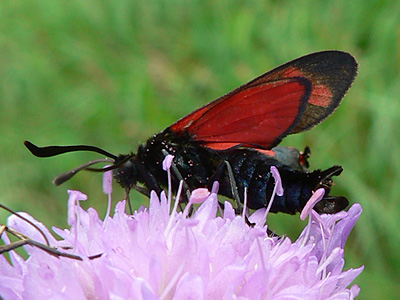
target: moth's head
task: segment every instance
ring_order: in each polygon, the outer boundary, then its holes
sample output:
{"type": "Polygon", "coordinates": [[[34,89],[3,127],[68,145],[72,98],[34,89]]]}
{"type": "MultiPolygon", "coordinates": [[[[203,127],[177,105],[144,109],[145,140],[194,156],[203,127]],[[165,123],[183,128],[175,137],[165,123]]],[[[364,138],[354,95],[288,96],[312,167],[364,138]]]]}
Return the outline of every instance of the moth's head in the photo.
{"type": "Polygon", "coordinates": [[[139,173],[136,166],[137,156],[132,154],[126,155],[119,155],[116,160],[114,166],[115,166],[113,170],[113,175],[115,179],[125,190],[129,190],[133,188],[136,184],[139,179],[139,173]]]}

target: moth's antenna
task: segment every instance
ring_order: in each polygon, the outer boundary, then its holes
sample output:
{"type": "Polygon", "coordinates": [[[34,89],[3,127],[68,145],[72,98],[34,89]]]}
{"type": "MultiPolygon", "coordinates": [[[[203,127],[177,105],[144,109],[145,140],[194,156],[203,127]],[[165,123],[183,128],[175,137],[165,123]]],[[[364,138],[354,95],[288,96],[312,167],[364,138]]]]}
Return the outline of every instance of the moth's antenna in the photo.
{"type": "Polygon", "coordinates": [[[94,146],[84,145],[61,146],[53,146],[39,147],[28,141],[24,141],[24,144],[32,154],[38,157],[50,157],[70,152],[82,151],[86,151],[95,152],[106,156],[115,160],[118,158],[114,155],[100,148],[94,146]]]}
{"type": "Polygon", "coordinates": [[[58,186],[67,181],[80,171],[85,169],[91,171],[100,171],[105,172],[109,170],[109,168],[99,169],[92,169],[87,167],[89,167],[100,162],[110,163],[114,163],[114,161],[110,159],[106,158],[104,159],[98,159],[90,161],[67,172],[61,174],[56,177],[53,181],[54,184],[58,186]]]}
{"type": "Polygon", "coordinates": [[[70,152],[85,151],[93,152],[107,156],[109,158],[103,158],[90,161],[69,171],[59,175],[53,181],[54,184],[58,186],[67,181],[80,171],[82,170],[86,170],[98,172],[105,172],[113,169],[117,167],[122,163],[129,159],[132,156],[129,156],[124,160],[116,164],[118,157],[100,148],[94,146],[84,145],[60,146],[53,146],[39,147],[28,141],[24,141],[24,144],[33,155],[44,158],[49,157],[55,156],[66,153],[70,152]],[[115,164],[114,165],[106,168],[91,168],[89,167],[100,162],[109,163],[115,164]]]}

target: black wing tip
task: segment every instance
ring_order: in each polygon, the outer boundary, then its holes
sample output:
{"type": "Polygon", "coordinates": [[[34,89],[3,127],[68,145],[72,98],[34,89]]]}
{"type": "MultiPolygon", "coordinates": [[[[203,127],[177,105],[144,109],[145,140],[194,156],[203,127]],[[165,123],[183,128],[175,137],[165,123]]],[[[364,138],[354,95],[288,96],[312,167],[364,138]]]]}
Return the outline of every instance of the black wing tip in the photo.
{"type": "Polygon", "coordinates": [[[325,50],[311,53],[298,58],[291,62],[287,63],[288,64],[294,63],[295,65],[298,61],[302,67],[306,67],[308,65],[309,70],[313,73],[318,73],[319,69],[322,74],[329,72],[329,70],[341,72],[341,77],[351,84],[349,84],[349,88],[350,87],[356,76],[358,72],[358,68],[359,64],[354,56],[348,52],[343,51],[339,50],[325,50]]]}
{"type": "Polygon", "coordinates": [[[336,61],[342,65],[353,66],[353,69],[358,69],[358,63],[356,59],[353,55],[348,52],[340,50],[322,50],[324,51],[319,51],[308,54],[297,59],[302,59],[311,58],[315,59],[315,57],[317,61],[325,60],[329,60],[336,61]]]}
{"type": "Polygon", "coordinates": [[[342,72],[346,72],[348,82],[350,82],[350,83],[346,91],[350,88],[354,80],[358,73],[359,64],[354,56],[348,52],[336,50],[330,50],[332,51],[327,51],[331,57],[332,61],[333,59],[337,65],[342,68],[342,72]]]}

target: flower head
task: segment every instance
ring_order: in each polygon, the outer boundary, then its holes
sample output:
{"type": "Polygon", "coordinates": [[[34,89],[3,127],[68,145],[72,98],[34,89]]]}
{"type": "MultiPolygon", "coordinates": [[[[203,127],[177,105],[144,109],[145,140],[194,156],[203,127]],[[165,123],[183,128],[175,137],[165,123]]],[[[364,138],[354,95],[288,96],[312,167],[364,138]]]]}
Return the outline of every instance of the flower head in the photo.
{"type": "MultiPolygon", "coordinates": [[[[265,209],[260,209],[249,216],[249,221],[257,225],[249,226],[244,217],[236,215],[230,202],[225,202],[222,216],[218,216],[219,205],[215,186],[211,194],[204,190],[195,190],[184,212],[177,212],[176,205],[172,206],[163,192],[159,198],[155,192],[151,193],[149,208],[143,208],[130,215],[125,214],[125,201],[117,203],[114,215],[102,221],[93,207],[86,210],[80,208],[77,200],[86,199],[79,191],[69,191],[73,208],[69,209],[69,220],[71,228],[62,230],[57,228],[52,230],[62,238],[58,242],[47,229],[43,230],[53,247],[80,256],[83,260],[73,260],[69,258],[52,256],[40,249],[27,246],[29,257],[26,261],[12,251],[10,264],[4,257],[0,256],[0,295],[6,299],[229,299],[352,299],[360,293],[357,285],[348,287],[364,268],[344,270],[344,246],[347,238],[362,210],[360,204],[354,204],[348,211],[332,215],[319,215],[309,208],[305,214],[309,216],[309,223],[295,242],[286,237],[269,237],[265,223],[265,209]],[[197,210],[189,217],[189,205],[201,203],[197,210]]],[[[32,226],[11,215],[8,224],[32,237],[32,226]]],[[[40,235],[34,237],[40,240],[40,235]]]]}

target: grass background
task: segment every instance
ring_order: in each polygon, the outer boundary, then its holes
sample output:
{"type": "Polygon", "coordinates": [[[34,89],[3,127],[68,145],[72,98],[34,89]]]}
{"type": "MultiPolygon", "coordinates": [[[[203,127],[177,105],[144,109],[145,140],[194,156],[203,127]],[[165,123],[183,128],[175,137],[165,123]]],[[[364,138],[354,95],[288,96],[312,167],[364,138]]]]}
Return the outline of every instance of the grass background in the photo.
{"type": "MultiPolygon", "coordinates": [[[[399,136],[400,114],[400,2],[367,0],[307,1],[125,1],[53,1],[49,0],[33,1],[3,0],[0,4],[0,201],[16,210],[27,211],[48,225],[66,226],[67,189],[78,189],[90,195],[85,206],[94,206],[104,215],[106,199],[102,194],[102,175],[85,172],[59,188],[50,183],[56,175],[98,156],[90,153],[66,154],[57,158],[40,159],[32,156],[23,146],[23,140],[28,139],[39,145],[89,144],[98,146],[116,154],[134,151],[138,144],[189,112],[274,67],[305,54],[326,49],[340,49],[354,54],[360,63],[359,75],[339,110],[323,124],[306,133],[285,138],[284,144],[303,148],[306,144],[312,148],[311,166],[324,169],[334,164],[343,164],[345,171],[336,181],[335,194],[344,194],[353,202],[360,202],[365,209],[346,247],[347,268],[365,265],[365,270],[356,282],[362,287],[360,299],[397,299],[399,294],[400,264],[400,203],[400,140],[399,136]]],[[[273,216],[273,228],[295,238],[303,224],[295,216],[273,216]]],[[[132,194],[138,206],[147,201],[137,194],[132,194]]],[[[117,187],[113,199],[121,199],[123,194],[117,187]]],[[[7,213],[0,211],[0,222],[5,224],[7,213]]]]}

